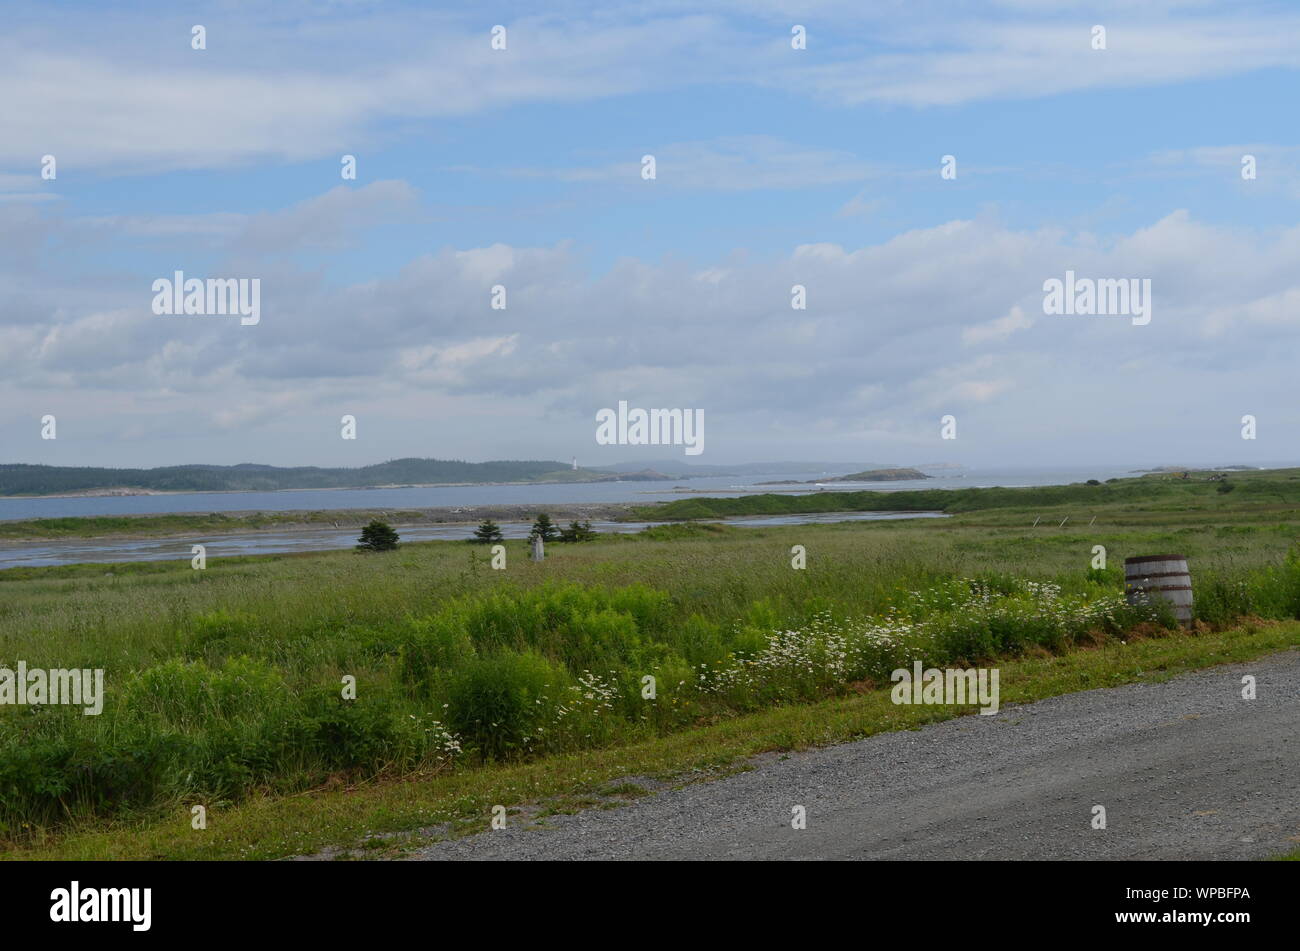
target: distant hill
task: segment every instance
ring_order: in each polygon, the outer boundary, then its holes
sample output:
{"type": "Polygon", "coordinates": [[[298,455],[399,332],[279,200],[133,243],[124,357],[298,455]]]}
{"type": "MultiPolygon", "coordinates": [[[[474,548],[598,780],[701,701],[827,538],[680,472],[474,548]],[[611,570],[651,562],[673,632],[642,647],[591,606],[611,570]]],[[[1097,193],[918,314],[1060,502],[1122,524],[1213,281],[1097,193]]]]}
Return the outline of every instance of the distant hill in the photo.
{"type": "Polygon", "coordinates": [[[477,463],[449,460],[406,458],[358,468],[280,467],[253,464],[225,465],[190,465],[143,469],[125,469],[28,465],[0,465],[0,496],[74,494],[123,494],[157,492],[265,491],[291,489],[350,488],[448,483],[532,482],[570,482],[603,481],[617,478],[636,481],[667,478],[650,471],[615,475],[583,469],[574,470],[559,461],[493,461],[477,463]]]}
{"type": "Polygon", "coordinates": [[[934,478],[914,468],[893,467],[893,468],[872,469],[837,477],[805,481],[787,480],[755,483],[759,485],[792,485],[841,483],[854,483],[884,481],[904,481],[934,478]]]}
{"type": "Polygon", "coordinates": [[[740,463],[730,465],[689,463],[678,459],[656,459],[650,460],[619,463],[592,467],[593,471],[618,472],[631,472],[649,469],[680,478],[708,476],[731,476],[761,474],[818,474],[866,469],[882,468],[882,466],[861,463],[795,462],[774,462],[740,463]]]}
{"type": "Polygon", "coordinates": [[[883,481],[898,481],[928,479],[932,477],[914,468],[895,467],[891,468],[867,470],[826,480],[828,482],[860,482],[883,481]]]}
{"type": "Polygon", "coordinates": [[[1183,472],[1228,471],[1257,471],[1261,467],[1248,465],[1228,465],[1224,466],[1211,467],[1199,466],[1195,467],[1189,466],[1161,466],[1149,469],[1130,470],[1130,472],[1140,474],[1167,474],[1183,472]]]}

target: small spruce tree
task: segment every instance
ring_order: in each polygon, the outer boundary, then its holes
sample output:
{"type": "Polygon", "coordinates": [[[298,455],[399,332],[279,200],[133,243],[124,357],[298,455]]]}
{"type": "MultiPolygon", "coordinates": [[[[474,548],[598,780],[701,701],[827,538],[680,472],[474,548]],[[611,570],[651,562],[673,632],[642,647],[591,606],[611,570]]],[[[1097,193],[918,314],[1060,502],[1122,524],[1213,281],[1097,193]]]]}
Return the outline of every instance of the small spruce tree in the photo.
{"type": "Polygon", "coordinates": [[[379,520],[373,520],[363,528],[356,549],[360,551],[384,551],[395,550],[398,546],[399,534],[388,524],[379,520]]]}
{"type": "Polygon", "coordinates": [[[590,521],[571,521],[569,527],[561,530],[559,540],[563,542],[583,542],[592,540],[597,537],[598,533],[592,529],[590,521]]]}
{"type": "Polygon", "coordinates": [[[560,532],[545,512],[538,515],[530,533],[530,538],[536,536],[541,538],[544,542],[551,542],[559,540],[560,536],[560,532]]]}
{"type": "Polygon", "coordinates": [[[493,520],[487,519],[474,531],[472,541],[476,543],[489,544],[504,541],[503,536],[499,527],[493,520]]]}

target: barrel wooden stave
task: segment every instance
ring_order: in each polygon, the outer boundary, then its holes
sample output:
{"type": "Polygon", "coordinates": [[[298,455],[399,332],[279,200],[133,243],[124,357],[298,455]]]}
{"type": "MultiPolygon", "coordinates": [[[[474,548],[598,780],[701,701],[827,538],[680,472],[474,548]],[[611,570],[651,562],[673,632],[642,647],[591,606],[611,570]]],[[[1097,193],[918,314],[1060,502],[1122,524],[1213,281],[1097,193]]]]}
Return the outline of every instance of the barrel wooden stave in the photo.
{"type": "Polygon", "coordinates": [[[1150,600],[1161,599],[1169,603],[1176,618],[1184,625],[1190,625],[1193,617],[1193,596],[1188,565],[1184,555],[1143,555],[1125,560],[1125,578],[1126,598],[1130,604],[1137,604],[1144,598],[1150,600]]]}

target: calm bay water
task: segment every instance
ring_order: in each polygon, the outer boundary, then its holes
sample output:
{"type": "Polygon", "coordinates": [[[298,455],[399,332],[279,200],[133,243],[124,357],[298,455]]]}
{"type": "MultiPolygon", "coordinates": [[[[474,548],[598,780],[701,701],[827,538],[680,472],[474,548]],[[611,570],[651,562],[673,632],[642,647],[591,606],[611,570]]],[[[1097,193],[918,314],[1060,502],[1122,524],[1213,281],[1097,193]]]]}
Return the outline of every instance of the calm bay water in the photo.
{"type": "MultiPolygon", "coordinates": [[[[280,553],[348,549],[357,542],[358,530],[304,529],[279,532],[261,532],[222,536],[185,538],[117,539],[22,543],[0,546],[0,569],[23,566],[50,566],[70,564],[179,560],[190,560],[192,543],[205,544],[208,558],[280,553]]],[[[729,524],[755,527],[762,526],[945,517],[942,513],[873,513],[857,513],[746,517],[727,520],[729,524]]],[[[440,525],[401,527],[401,540],[408,542],[442,539],[463,540],[472,536],[473,525],[440,525]]],[[[592,521],[593,528],[601,532],[630,533],[639,531],[653,523],[592,521]]],[[[531,527],[529,523],[501,523],[502,535],[507,538],[526,538],[531,527]]]]}
{"type": "MultiPolygon", "coordinates": [[[[528,504],[649,502],[689,497],[673,490],[676,485],[718,496],[753,494],[755,483],[783,479],[789,475],[760,475],[704,477],[674,482],[623,482],[556,484],[441,486],[415,488],[302,490],[263,492],[184,493],[168,495],[78,498],[0,498],[0,520],[108,515],[345,509],[402,509],[509,504],[528,504]]],[[[826,488],[822,491],[870,489],[884,491],[915,489],[1050,485],[1131,475],[1131,468],[1107,467],[1056,469],[993,469],[935,470],[931,479],[826,488]]],[[[774,491],[789,487],[774,487],[757,491],[774,491]]],[[[802,475],[801,480],[813,479],[814,475],[802,475]]],[[[813,485],[805,491],[819,491],[813,485]]],[[[845,474],[832,472],[827,477],[845,474]]]]}
{"type": "MultiPolygon", "coordinates": [[[[405,509],[525,504],[544,510],[549,503],[633,503],[688,498],[692,495],[674,491],[678,486],[716,496],[737,496],[766,491],[790,491],[792,487],[760,487],[756,483],[780,480],[790,475],[717,476],[670,482],[620,482],[540,485],[486,485],[380,489],[343,489],[261,492],[194,493],[121,497],[0,499],[0,520],[61,517],[249,511],[284,511],[350,509],[405,509]]],[[[190,559],[190,544],[205,543],[209,558],[349,548],[356,543],[356,531],[315,528],[195,538],[114,539],[25,542],[0,545],[0,567],[190,559]]],[[[932,470],[933,479],[899,482],[799,487],[798,492],[920,489],[1050,485],[1131,475],[1133,469],[1110,466],[1089,468],[932,470]]],[[[903,513],[873,512],[729,519],[733,524],[750,526],[941,517],[941,513],[903,513]]],[[[408,541],[468,538],[473,527],[445,524],[401,528],[402,538],[408,541]]],[[[603,532],[636,532],[648,523],[595,522],[594,527],[603,532]]],[[[530,526],[523,523],[502,524],[505,537],[524,538],[530,526]]],[[[805,481],[815,477],[811,474],[797,477],[805,481]]],[[[826,478],[845,473],[827,472],[826,478]]]]}

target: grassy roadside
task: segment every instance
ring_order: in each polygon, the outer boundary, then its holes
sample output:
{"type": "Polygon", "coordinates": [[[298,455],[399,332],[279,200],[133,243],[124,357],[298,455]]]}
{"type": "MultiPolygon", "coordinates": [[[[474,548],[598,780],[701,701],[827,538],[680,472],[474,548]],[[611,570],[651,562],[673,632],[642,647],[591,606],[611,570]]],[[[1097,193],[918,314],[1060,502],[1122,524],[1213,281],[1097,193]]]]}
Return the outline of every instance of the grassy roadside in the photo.
{"type": "MultiPolygon", "coordinates": [[[[92,831],[73,831],[37,844],[0,853],[5,859],[272,859],[310,853],[328,847],[352,848],[380,844],[365,851],[378,856],[400,853],[404,833],[438,826],[448,835],[484,828],[493,804],[514,807],[538,800],[556,812],[601,803],[600,796],[637,794],[626,777],[649,776],[679,783],[725,775],[743,767],[745,758],[765,751],[792,750],[849,740],[891,730],[906,729],[972,712],[974,708],[894,706],[884,688],[816,703],[781,706],[632,745],[547,757],[527,762],[470,768],[349,789],[326,789],[286,798],[252,800],[236,806],[210,805],[207,831],[191,831],[188,810],[149,824],[118,823],[92,831]]],[[[1070,692],[1139,681],[1158,682],[1195,669],[1252,659],[1278,650],[1300,648],[1300,622],[1253,623],[1218,633],[1178,634],[1002,663],[1002,703],[1023,703],[1070,692]]]]}
{"type": "Polygon", "coordinates": [[[1140,621],[1122,601],[1122,558],[1128,554],[1181,551],[1194,567],[1198,616],[1210,630],[1229,629],[1242,617],[1300,618],[1300,515],[1213,510],[1188,525],[1162,520],[1115,524],[1143,513],[1077,514],[1065,527],[1033,528],[1033,516],[1003,524],[1011,510],[918,521],[750,527],[680,524],[548,550],[545,562],[531,562],[522,541],[509,541],[506,567],[492,568],[482,547],[449,541],[414,544],[378,557],[342,552],[213,560],[200,572],[186,562],[148,566],[89,566],[0,572],[0,667],[103,670],[109,701],[102,716],[87,718],[71,707],[0,706],[0,838],[20,843],[169,815],[191,805],[299,796],[328,782],[374,783],[462,756],[503,760],[597,748],[624,749],[659,736],[789,703],[814,703],[870,678],[880,682],[919,651],[940,666],[966,666],[1124,637],[1140,621]],[[644,704],[641,679],[648,671],[658,680],[658,703],[644,704]],[[358,703],[344,702],[339,686],[346,675],[360,686],[358,703]],[[1110,567],[1091,568],[1097,544],[1109,550],[1110,567]],[[802,571],[791,554],[807,549],[802,571]]]}

